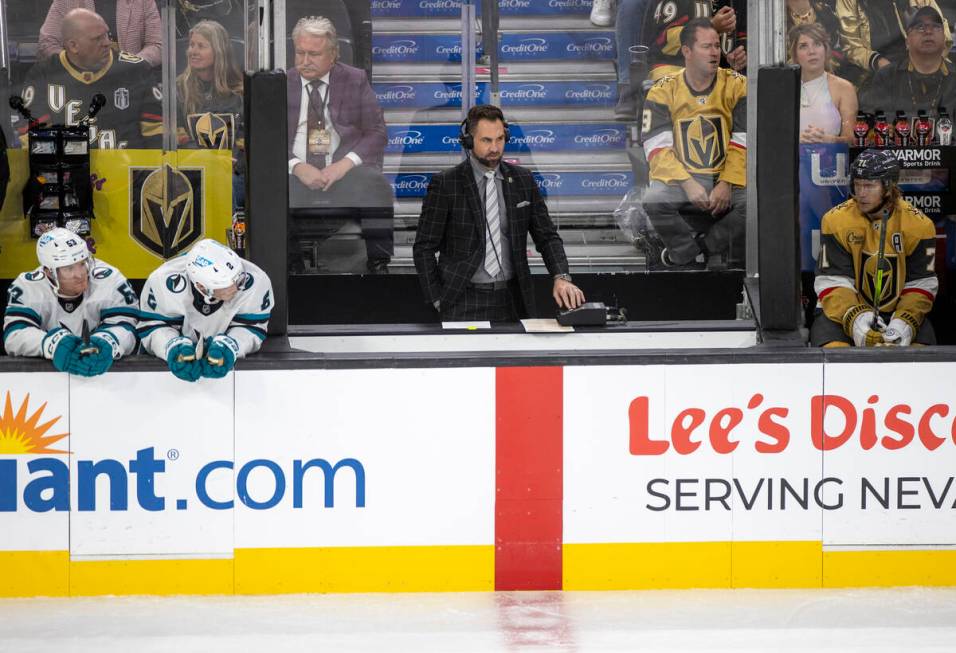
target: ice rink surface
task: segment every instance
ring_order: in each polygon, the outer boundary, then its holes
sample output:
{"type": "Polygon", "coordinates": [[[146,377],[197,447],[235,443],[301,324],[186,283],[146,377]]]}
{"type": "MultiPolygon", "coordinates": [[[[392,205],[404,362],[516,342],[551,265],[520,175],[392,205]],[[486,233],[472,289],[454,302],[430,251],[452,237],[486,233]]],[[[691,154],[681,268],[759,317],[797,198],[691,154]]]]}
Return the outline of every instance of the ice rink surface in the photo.
{"type": "Polygon", "coordinates": [[[62,599],[0,599],[0,651],[88,651],[105,652],[278,651],[473,652],[616,651],[859,651],[874,652],[956,651],[956,589],[905,588],[881,590],[723,590],[615,592],[561,592],[184,597],[166,598],[143,597],[62,599]]]}

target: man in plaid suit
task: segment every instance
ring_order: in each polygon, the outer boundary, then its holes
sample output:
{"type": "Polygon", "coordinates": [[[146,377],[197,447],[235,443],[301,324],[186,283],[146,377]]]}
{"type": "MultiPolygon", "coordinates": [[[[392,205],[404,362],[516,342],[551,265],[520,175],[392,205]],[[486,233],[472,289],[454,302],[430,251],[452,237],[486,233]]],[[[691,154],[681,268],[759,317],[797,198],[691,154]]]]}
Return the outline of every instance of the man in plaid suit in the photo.
{"type": "Polygon", "coordinates": [[[584,302],[584,294],[571,281],[562,241],[550,219],[546,205],[529,169],[502,162],[503,149],[508,138],[508,128],[500,108],[490,105],[472,107],[461,127],[461,143],[469,154],[461,164],[437,174],[432,178],[423,203],[413,250],[414,260],[426,300],[438,310],[443,321],[466,321],[475,320],[510,321],[535,314],[533,286],[527,256],[527,233],[531,235],[553,279],[553,296],[559,307],[576,308],[584,302]]]}
{"type": "Polygon", "coordinates": [[[332,219],[324,219],[330,236],[349,218],[358,218],[365,239],[368,272],[385,273],[392,254],[394,213],[392,187],[381,173],[386,136],[383,113],[363,70],[338,62],[337,34],[331,22],[323,17],[307,17],[299,20],[292,33],[296,67],[287,73],[290,205],[296,208],[303,207],[336,208],[339,214],[332,219]]]}

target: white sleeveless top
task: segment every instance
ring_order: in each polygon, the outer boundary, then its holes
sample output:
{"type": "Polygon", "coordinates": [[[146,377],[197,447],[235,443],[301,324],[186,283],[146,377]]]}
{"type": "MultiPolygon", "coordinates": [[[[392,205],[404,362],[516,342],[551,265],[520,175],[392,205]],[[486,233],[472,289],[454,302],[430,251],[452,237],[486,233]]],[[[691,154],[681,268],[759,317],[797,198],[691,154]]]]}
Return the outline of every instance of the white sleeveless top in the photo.
{"type": "Polygon", "coordinates": [[[800,129],[801,133],[810,125],[822,129],[827,135],[839,135],[841,132],[842,118],[831,97],[828,81],[828,74],[825,73],[819,77],[808,82],[802,83],[801,89],[800,120],[800,129]]]}

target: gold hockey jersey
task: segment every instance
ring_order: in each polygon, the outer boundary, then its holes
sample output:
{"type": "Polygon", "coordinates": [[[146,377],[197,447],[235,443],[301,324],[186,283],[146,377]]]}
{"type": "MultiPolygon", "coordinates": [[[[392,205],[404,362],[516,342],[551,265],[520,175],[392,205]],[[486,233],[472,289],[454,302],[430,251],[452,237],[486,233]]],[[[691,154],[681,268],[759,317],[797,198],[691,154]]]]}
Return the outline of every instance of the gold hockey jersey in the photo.
{"type": "Polygon", "coordinates": [[[651,179],[667,183],[681,182],[692,175],[713,177],[738,186],[745,186],[746,177],[747,81],[745,77],[731,70],[722,68],[717,70],[713,84],[703,92],[697,93],[688,85],[683,70],[678,75],[664,77],[655,84],[647,94],[642,119],[642,141],[649,164],[651,179]]]}
{"type": "Polygon", "coordinates": [[[827,212],[822,219],[820,250],[817,263],[815,289],[818,296],[818,305],[831,320],[841,324],[848,310],[857,305],[878,306],[881,313],[893,313],[910,323],[916,334],[922,321],[933,306],[938,287],[935,269],[936,236],[934,224],[924,214],[902,199],[897,200],[897,204],[887,223],[883,270],[880,292],[877,298],[877,264],[882,220],[869,220],[859,209],[856,200],[851,198],[827,212]]]}

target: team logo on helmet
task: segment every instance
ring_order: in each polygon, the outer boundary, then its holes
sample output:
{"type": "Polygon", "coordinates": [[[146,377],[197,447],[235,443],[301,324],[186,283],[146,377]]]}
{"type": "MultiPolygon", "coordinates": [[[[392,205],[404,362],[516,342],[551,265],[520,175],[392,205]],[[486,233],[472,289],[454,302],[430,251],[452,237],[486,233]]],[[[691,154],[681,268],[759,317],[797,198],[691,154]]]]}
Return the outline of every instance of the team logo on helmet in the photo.
{"type": "Polygon", "coordinates": [[[235,134],[236,128],[233,114],[229,113],[208,113],[190,114],[187,118],[188,129],[193,140],[202,148],[224,150],[231,150],[235,141],[235,134]]]}
{"type": "Polygon", "coordinates": [[[177,273],[169,276],[166,281],[166,286],[168,290],[174,293],[181,293],[186,289],[187,285],[185,277],[181,274],[177,273]]]}
{"type": "Polygon", "coordinates": [[[724,130],[719,116],[705,116],[701,115],[689,120],[681,120],[679,126],[681,135],[682,159],[687,166],[694,169],[707,170],[717,168],[722,164],[726,155],[724,141],[724,130]]]}
{"type": "Polygon", "coordinates": [[[134,239],[150,251],[164,258],[170,258],[188,249],[203,234],[203,177],[201,169],[175,168],[165,163],[161,168],[130,168],[132,199],[131,231],[134,239]]]}
{"type": "Polygon", "coordinates": [[[130,104],[129,90],[123,86],[115,90],[113,100],[115,107],[120,110],[124,110],[128,108],[130,104]]]}

